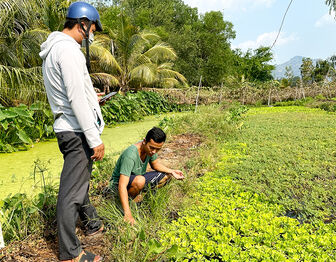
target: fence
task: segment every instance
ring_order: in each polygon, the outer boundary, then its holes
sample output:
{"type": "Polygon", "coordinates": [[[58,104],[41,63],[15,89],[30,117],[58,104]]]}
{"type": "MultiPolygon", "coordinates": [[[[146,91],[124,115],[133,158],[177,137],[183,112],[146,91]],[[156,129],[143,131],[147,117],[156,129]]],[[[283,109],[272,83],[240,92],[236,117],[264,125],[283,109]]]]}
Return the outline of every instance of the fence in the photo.
{"type": "MultiPolygon", "coordinates": [[[[319,85],[315,84],[299,88],[300,87],[275,88],[277,87],[269,88],[265,88],[261,86],[247,86],[235,88],[224,87],[215,87],[211,88],[205,87],[200,88],[198,103],[203,104],[219,103],[225,101],[229,102],[233,101],[238,101],[243,104],[254,104],[258,103],[270,105],[277,102],[302,99],[308,97],[315,97],[319,95],[328,99],[336,96],[336,83],[331,83],[326,85],[319,85]]],[[[195,86],[184,89],[171,89],[149,88],[143,88],[143,90],[157,92],[179,104],[195,104],[198,92],[198,87],[195,86]]]]}

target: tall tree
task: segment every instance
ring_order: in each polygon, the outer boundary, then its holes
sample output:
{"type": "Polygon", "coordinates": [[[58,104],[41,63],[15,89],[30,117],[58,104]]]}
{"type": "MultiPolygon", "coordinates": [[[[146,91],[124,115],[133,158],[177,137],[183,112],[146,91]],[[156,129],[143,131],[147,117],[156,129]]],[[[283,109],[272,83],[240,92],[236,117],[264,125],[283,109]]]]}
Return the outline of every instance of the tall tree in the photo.
{"type": "Polygon", "coordinates": [[[303,58],[302,61],[302,65],[300,66],[301,76],[303,84],[311,84],[313,81],[313,76],[314,66],[311,58],[303,58]]]}
{"type": "Polygon", "coordinates": [[[201,70],[205,79],[205,83],[211,86],[220,84],[223,78],[231,72],[231,67],[233,56],[230,47],[230,40],[234,38],[235,34],[232,23],[224,21],[222,13],[213,11],[201,16],[201,27],[199,31],[200,53],[203,60],[203,64],[201,70]]]}
{"type": "Polygon", "coordinates": [[[115,4],[129,17],[132,24],[138,25],[142,29],[151,29],[161,36],[162,40],[170,44],[176,52],[178,58],[175,62],[174,69],[180,72],[187,77],[190,83],[197,84],[201,75],[203,74],[204,84],[209,85],[214,85],[219,84],[224,76],[227,75],[232,67],[232,53],[230,49],[230,40],[235,37],[232,24],[223,19],[223,14],[219,12],[212,12],[199,16],[197,9],[189,7],[181,0],[127,0],[125,1],[115,1],[115,4]]]}
{"type": "Polygon", "coordinates": [[[323,82],[329,73],[331,65],[330,64],[328,60],[318,60],[316,63],[315,67],[313,70],[313,78],[315,82],[323,82]]]}
{"type": "Polygon", "coordinates": [[[325,0],[325,2],[330,8],[330,12],[331,10],[336,11],[336,0],[325,0]]]}
{"type": "Polygon", "coordinates": [[[240,79],[242,75],[249,81],[252,82],[257,81],[264,82],[273,79],[272,71],[275,67],[269,63],[273,59],[273,55],[269,47],[261,47],[254,50],[249,50],[244,53],[239,49],[235,51],[235,60],[236,74],[240,79]]]}
{"type": "Polygon", "coordinates": [[[285,76],[287,80],[288,80],[291,85],[294,77],[294,73],[293,70],[291,66],[286,66],[285,71],[285,76]]]}

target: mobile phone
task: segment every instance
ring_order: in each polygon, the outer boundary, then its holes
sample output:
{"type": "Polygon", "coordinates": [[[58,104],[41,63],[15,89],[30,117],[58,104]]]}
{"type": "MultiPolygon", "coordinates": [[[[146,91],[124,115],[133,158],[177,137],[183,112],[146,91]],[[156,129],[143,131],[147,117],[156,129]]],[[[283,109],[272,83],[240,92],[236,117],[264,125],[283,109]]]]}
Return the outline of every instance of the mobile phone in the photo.
{"type": "Polygon", "coordinates": [[[112,92],[102,97],[99,102],[101,103],[104,102],[114,95],[115,95],[119,92],[112,92]]]}

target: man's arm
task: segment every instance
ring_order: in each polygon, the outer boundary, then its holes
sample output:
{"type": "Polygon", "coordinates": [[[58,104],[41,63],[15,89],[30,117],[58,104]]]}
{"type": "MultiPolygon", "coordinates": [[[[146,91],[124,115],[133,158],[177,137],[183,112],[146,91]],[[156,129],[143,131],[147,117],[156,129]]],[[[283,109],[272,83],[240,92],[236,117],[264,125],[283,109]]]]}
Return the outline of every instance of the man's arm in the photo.
{"type": "Polygon", "coordinates": [[[135,221],[131,213],[130,207],[129,206],[128,195],[127,186],[129,182],[130,177],[126,176],[127,175],[120,174],[118,189],[121,203],[124,211],[124,220],[132,225],[134,225],[135,221]]]}
{"type": "Polygon", "coordinates": [[[157,159],[151,162],[150,163],[151,167],[155,170],[159,172],[165,173],[172,176],[176,179],[180,180],[184,179],[183,172],[179,170],[174,170],[167,167],[161,163],[159,163],[161,162],[157,159]]]}

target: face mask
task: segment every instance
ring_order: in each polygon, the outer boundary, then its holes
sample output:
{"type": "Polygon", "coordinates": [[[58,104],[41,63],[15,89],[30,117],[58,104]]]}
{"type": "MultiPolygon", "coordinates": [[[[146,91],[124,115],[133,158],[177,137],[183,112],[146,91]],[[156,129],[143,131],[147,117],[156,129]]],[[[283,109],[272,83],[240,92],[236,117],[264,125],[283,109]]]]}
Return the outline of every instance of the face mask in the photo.
{"type": "Polygon", "coordinates": [[[84,38],[82,42],[82,47],[86,47],[86,41],[88,40],[89,45],[91,45],[93,43],[94,39],[94,35],[91,31],[89,34],[89,38],[88,39],[84,38]]]}

